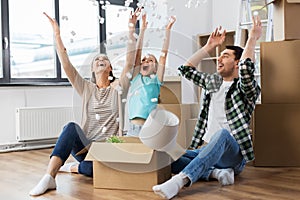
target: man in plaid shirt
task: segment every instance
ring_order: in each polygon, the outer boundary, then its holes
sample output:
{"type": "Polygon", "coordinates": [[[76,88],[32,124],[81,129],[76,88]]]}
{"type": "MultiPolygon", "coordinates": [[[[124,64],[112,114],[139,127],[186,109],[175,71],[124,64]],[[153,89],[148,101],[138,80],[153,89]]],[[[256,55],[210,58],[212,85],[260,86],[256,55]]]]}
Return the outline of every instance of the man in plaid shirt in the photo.
{"type": "Polygon", "coordinates": [[[229,185],[234,183],[234,175],[241,173],[244,168],[246,163],[254,159],[254,153],[251,139],[250,126],[251,116],[254,110],[257,99],[260,93],[260,88],[254,79],[254,52],[257,40],[260,38],[262,31],[261,21],[257,15],[253,20],[253,26],[251,30],[244,50],[237,46],[227,46],[218,58],[217,73],[213,74],[209,74],[197,71],[195,67],[205,57],[213,50],[224,42],[226,31],[221,32],[221,27],[217,28],[210,36],[206,45],[189,58],[188,62],[178,68],[182,75],[204,89],[204,96],[202,110],[197,121],[191,146],[194,150],[189,150],[180,158],[172,164],[172,172],[177,174],[165,183],[153,187],[154,192],[167,199],[174,197],[183,186],[190,186],[199,179],[206,180],[213,178],[217,179],[221,185],[229,185]],[[205,142],[206,145],[200,147],[205,142]]]}

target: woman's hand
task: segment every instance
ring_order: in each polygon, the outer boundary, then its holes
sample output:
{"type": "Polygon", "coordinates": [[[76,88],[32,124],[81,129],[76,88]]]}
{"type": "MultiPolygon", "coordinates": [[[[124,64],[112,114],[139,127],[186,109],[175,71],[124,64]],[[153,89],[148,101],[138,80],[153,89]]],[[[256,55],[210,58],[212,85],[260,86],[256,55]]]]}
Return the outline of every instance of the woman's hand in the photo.
{"type": "Polygon", "coordinates": [[[55,19],[50,17],[49,15],[44,12],[42,13],[48,18],[50,23],[51,23],[53,30],[54,34],[56,35],[60,35],[60,29],[58,25],[58,24],[55,19]]]}

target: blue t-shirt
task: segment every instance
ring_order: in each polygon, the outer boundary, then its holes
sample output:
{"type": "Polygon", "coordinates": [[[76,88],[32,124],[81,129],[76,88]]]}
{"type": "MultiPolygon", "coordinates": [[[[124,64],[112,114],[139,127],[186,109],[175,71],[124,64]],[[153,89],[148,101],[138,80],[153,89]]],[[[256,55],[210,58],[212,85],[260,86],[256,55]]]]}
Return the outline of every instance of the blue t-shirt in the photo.
{"type": "Polygon", "coordinates": [[[160,93],[160,88],[162,84],[159,80],[156,74],[150,77],[146,76],[143,76],[139,73],[131,82],[131,83],[128,94],[128,105],[129,119],[140,118],[147,119],[147,118],[152,110],[155,109],[158,103],[158,97],[160,93]]]}

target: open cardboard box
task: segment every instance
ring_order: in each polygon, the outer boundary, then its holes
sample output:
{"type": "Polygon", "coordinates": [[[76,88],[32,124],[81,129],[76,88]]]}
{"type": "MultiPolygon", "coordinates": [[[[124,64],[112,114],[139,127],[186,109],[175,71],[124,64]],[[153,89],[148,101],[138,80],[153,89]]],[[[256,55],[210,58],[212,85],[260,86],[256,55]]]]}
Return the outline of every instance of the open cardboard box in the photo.
{"type": "Polygon", "coordinates": [[[300,15],[300,0],[276,0],[274,4],[274,12],[273,16],[274,26],[274,40],[276,41],[289,40],[300,39],[300,34],[299,23],[297,19],[299,19],[300,15]]]}
{"type": "Polygon", "coordinates": [[[114,189],[137,190],[151,191],[154,185],[162,183],[171,178],[171,169],[170,165],[171,161],[170,156],[164,152],[159,152],[151,149],[142,144],[139,138],[131,137],[120,137],[125,143],[116,143],[94,142],[92,144],[85,160],[93,161],[93,169],[94,173],[93,182],[95,188],[114,189]]]}

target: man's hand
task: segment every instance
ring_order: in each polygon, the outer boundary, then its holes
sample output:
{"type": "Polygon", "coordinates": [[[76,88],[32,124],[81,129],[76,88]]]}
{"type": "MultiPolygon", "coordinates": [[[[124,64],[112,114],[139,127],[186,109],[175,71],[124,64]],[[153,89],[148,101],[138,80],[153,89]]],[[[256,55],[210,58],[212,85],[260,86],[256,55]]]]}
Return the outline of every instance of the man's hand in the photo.
{"type": "Polygon", "coordinates": [[[252,17],[253,25],[250,31],[249,36],[249,37],[254,39],[257,40],[261,37],[262,33],[262,26],[261,21],[259,16],[254,16],[252,17]]]}
{"type": "Polygon", "coordinates": [[[223,30],[222,32],[222,28],[221,26],[217,28],[216,28],[214,32],[212,32],[208,40],[206,45],[210,47],[210,48],[214,48],[217,47],[217,46],[222,44],[225,40],[226,30],[223,30]]]}

